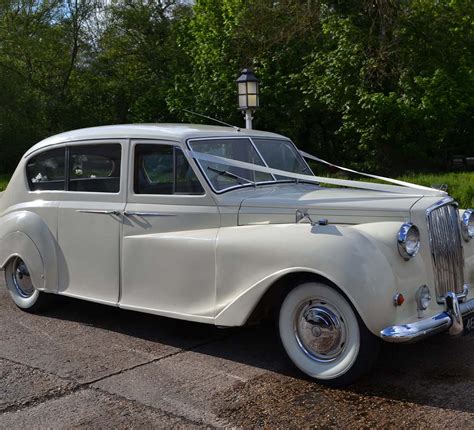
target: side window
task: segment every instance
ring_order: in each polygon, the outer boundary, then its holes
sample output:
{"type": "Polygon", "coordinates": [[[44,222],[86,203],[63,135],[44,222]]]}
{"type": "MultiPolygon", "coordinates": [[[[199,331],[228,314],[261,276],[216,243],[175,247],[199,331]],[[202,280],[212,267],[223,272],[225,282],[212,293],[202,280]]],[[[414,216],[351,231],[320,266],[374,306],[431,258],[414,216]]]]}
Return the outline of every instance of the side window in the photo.
{"type": "Polygon", "coordinates": [[[181,149],[169,145],[147,144],[137,144],[135,148],[134,189],[135,194],[156,194],[160,195],[183,194],[203,194],[204,191],[199,181],[184,155],[181,149]]]}
{"type": "Polygon", "coordinates": [[[57,148],[59,149],[50,150],[33,157],[28,161],[26,169],[30,190],[34,191],[39,190],[64,190],[65,178],[65,148],[57,148]]]}
{"type": "Polygon", "coordinates": [[[98,145],[70,146],[69,152],[69,172],[68,191],[118,193],[120,189],[121,144],[102,144],[98,145]]]}

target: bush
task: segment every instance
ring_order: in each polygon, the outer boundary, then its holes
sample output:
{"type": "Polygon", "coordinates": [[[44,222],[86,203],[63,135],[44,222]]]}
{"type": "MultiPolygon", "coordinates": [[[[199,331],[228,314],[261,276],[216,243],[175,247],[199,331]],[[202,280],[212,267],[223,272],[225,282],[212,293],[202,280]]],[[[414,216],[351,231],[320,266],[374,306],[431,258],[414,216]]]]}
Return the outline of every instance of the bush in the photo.
{"type": "Polygon", "coordinates": [[[4,191],[6,188],[8,184],[10,177],[9,175],[0,175],[0,192],[4,191]]]}

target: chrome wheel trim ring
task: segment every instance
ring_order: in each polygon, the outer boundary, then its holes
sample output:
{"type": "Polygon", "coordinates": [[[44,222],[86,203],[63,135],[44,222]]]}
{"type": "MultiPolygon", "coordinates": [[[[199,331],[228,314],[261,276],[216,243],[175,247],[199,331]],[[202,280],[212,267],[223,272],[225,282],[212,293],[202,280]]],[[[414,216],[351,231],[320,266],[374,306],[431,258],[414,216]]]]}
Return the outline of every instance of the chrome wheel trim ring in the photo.
{"type": "Polygon", "coordinates": [[[294,322],[294,334],[299,348],[303,351],[306,356],[315,361],[322,363],[326,363],[334,361],[344,352],[346,346],[347,332],[347,328],[344,319],[336,307],[323,300],[314,298],[316,299],[307,300],[300,305],[295,313],[294,322]]]}
{"type": "Polygon", "coordinates": [[[13,260],[12,274],[11,272],[12,283],[18,295],[22,298],[26,299],[32,297],[35,291],[27,266],[21,258],[17,257],[13,260]]]}

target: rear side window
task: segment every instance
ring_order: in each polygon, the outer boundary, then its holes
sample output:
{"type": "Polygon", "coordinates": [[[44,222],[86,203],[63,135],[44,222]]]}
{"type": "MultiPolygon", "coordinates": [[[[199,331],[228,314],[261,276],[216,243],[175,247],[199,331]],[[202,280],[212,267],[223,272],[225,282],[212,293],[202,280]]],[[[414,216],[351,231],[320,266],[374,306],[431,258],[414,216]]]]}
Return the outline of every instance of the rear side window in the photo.
{"type": "Polygon", "coordinates": [[[69,172],[68,191],[90,192],[117,193],[120,191],[121,148],[121,144],[104,144],[98,145],[70,146],[69,152],[69,172]]]}
{"type": "Polygon", "coordinates": [[[28,161],[26,169],[30,190],[34,191],[41,190],[64,190],[65,180],[65,148],[57,148],[59,149],[50,150],[33,157],[28,161]]]}
{"type": "Polygon", "coordinates": [[[174,147],[170,145],[148,144],[137,144],[135,149],[134,190],[135,194],[156,194],[160,195],[183,194],[203,194],[204,191],[199,181],[180,148],[174,147]]]}

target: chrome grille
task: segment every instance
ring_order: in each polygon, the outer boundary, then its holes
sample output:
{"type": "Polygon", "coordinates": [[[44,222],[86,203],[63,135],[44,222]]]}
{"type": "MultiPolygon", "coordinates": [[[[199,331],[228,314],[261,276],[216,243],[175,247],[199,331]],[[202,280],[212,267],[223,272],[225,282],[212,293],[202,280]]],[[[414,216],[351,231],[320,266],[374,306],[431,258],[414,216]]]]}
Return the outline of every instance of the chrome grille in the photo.
{"type": "Polygon", "coordinates": [[[462,293],[464,282],[464,264],[463,251],[460,230],[460,221],[457,207],[450,198],[446,203],[445,199],[433,207],[427,210],[427,215],[432,259],[434,268],[435,284],[438,301],[444,297],[449,292],[462,293]]]}

